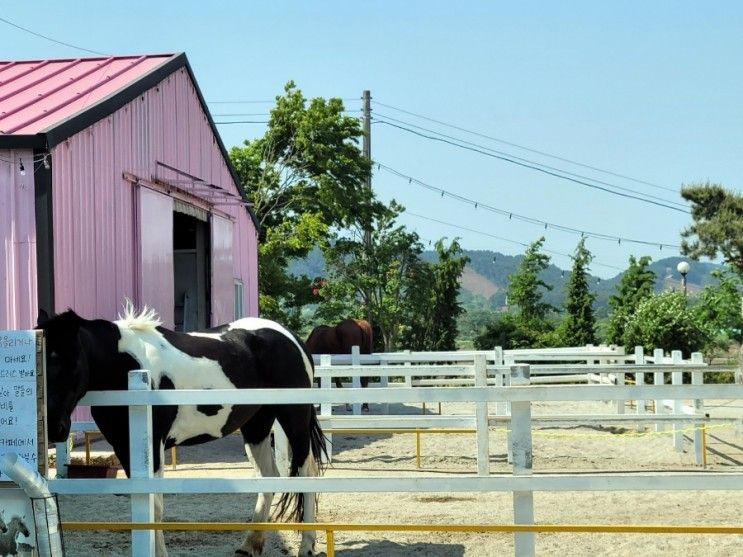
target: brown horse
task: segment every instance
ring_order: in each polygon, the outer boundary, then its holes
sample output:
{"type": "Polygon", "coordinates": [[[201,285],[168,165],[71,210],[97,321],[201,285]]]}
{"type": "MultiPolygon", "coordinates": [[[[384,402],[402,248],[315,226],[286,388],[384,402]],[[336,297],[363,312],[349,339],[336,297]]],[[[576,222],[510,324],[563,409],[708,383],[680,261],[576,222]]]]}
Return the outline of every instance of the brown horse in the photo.
{"type": "MultiPolygon", "coordinates": [[[[311,354],[350,354],[353,346],[359,346],[361,354],[371,354],[373,342],[372,329],[368,321],[360,319],[346,319],[334,326],[320,325],[313,329],[305,343],[311,354]]],[[[369,382],[369,377],[361,377],[361,386],[365,388],[369,382]]],[[[336,376],[335,381],[336,387],[342,387],[341,379],[336,376]]],[[[362,409],[368,412],[368,405],[364,403],[362,409]]]]}

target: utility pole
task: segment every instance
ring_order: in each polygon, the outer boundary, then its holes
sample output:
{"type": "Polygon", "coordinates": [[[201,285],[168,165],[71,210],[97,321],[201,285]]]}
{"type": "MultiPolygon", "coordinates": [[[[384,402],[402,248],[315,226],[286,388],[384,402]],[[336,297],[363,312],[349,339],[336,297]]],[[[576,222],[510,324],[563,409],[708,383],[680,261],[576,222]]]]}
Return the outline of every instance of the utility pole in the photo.
{"type": "MultiPolygon", "coordinates": [[[[371,96],[369,90],[364,90],[362,94],[363,108],[363,134],[362,150],[363,154],[367,159],[371,160],[371,111],[370,104],[371,96]]],[[[364,225],[364,245],[369,246],[371,242],[371,228],[370,215],[367,215],[367,219],[364,225]]],[[[367,193],[370,200],[372,194],[371,171],[366,180],[366,185],[367,193]]]]}
{"type": "MultiPolygon", "coordinates": [[[[371,109],[370,105],[371,97],[369,89],[362,92],[363,114],[363,134],[362,151],[364,156],[371,161],[371,109]]],[[[372,238],[371,240],[371,229],[372,227],[370,205],[365,214],[363,243],[365,259],[371,251],[372,238]]],[[[372,322],[370,298],[371,292],[365,292],[365,318],[371,324],[372,322]]],[[[365,187],[369,202],[371,203],[372,193],[372,187],[371,168],[366,180],[365,187]]]]}

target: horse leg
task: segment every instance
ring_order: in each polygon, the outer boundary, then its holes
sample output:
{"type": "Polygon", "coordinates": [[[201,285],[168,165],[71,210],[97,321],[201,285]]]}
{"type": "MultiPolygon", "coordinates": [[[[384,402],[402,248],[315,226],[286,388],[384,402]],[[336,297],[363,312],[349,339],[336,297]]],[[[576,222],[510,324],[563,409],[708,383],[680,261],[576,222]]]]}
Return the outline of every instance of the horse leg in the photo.
{"type": "MultiPolygon", "coordinates": [[[[158,528],[155,532],[155,553],[156,557],[167,557],[167,551],[164,538],[164,531],[158,528]]],[[[153,494],[154,510],[154,522],[162,522],[164,511],[164,495],[160,493],[153,494]]],[[[157,478],[163,478],[164,474],[164,444],[160,442],[159,449],[159,468],[152,473],[157,478]]]]}
{"type": "MultiPolygon", "coordinates": [[[[241,431],[245,444],[246,453],[255,468],[255,477],[278,477],[280,473],[276,464],[272,447],[270,431],[275,419],[272,408],[264,405],[250,421],[241,427],[241,431]]],[[[262,554],[265,541],[265,530],[251,530],[248,534],[242,546],[235,551],[235,555],[254,557],[262,554]]],[[[258,493],[253,518],[253,522],[267,522],[270,517],[270,511],[274,492],[258,493]]]]}
{"type": "MultiPolygon", "coordinates": [[[[295,405],[291,406],[276,406],[276,412],[277,418],[288,439],[292,453],[290,469],[290,476],[311,477],[318,476],[320,472],[317,460],[320,455],[313,455],[311,450],[312,420],[316,420],[311,405],[295,405]]],[[[304,522],[315,522],[316,516],[316,502],[315,493],[304,492],[296,495],[295,519],[304,522]]],[[[298,555],[302,557],[310,557],[315,555],[316,532],[312,530],[304,530],[302,534],[298,555]]]]}

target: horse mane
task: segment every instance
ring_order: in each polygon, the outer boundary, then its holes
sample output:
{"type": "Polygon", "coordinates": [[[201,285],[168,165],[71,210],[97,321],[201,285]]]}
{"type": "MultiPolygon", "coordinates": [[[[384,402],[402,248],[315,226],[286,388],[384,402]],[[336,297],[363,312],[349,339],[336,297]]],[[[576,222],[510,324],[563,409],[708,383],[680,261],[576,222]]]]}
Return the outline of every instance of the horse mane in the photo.
{"type": "Polygon", "coordinates": [[[119,319],[117,323],[122,326],[129,329],[143,331],[153,330],[162,325],[162,323],[156,311],[146,305],[138,312],[131,300],[127,299],[124,305],[123,314],[118,315],[119,319]]]}

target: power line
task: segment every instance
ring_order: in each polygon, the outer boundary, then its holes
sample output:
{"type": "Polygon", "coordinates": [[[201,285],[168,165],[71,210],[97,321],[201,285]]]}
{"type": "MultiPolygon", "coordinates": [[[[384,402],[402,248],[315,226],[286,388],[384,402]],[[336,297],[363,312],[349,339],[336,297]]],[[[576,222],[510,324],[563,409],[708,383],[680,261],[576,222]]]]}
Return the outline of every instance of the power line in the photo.
{"type": "MultiPolygon", "coordinates": [[[[277,99],[276,98],[268,100],[229,100],[207,101],[207,104],[268,104],[272,104],[276,103],[277,99]]],[[[361,99],[358,97],[348,97],[344,98],[340,98],[341,101],[357,101],[361,99]]]]}
{"type": "Polygon", "coordinates": [[[436,119],[373,100],[375,104],[429,121],[477,136],[537,154],[565,162],[602,173],[660,189],[676,193],[677,190],[626,175],[603,169],[542,151],[524,146],[505,140],[441,121],[436,119]]]}
{"type": "Polygon", "coordinates": [[[0,17],[0,21],[1,21],[11,26],[33,35],[39,37],[57,44],[61,45],[82,51],[90,53],[99,55],[108,56],[108,54],[92,50],[77,46],[72,44],[57,40],[42,34],[36,32],[16,24],[4,18],[0,17]]]}
{"type": "Polygon", "coordinates": [[[442,138],[428,135],[394,123],[382,120],[376,120],[376,121],[424,138],[445,143],[467,150],[479,153],[489,157],[508,162],[520,166],[541,172],[558,178],[576,183],[595,189],[601,190],[619,196],[632,199],[666,208],[687,214],[689,214],[688,210],[681,209],[673,206],[640,197],[616,191],[567,176],[542,168],[533,164],[524,163],[508,157],[491,153],[480,149],[471,147],[442,138]]]}
{"type": "Polygon", "coordinates": [[[653,242],[610,235],[591,231],[577,229],[526,216],[510,211],[498,208],[429,184],[405,174],[381,163],[374,161],[377,167],[408,181],[408,183],[414,183],[431,191],[439,193],[442,197],[446,196],[464,203],[496,213],[503,216],[507,216],[510,221],[514,219],[531,224],[543,226],[545,230],[549,228],[582,236],[617,242],[620,246],[623,242],[650,246],[658,246],[661,250],[666,247],[680,250],[680,246],[662,242],[653,242]]]}
{"type": "MultiPolygon", "coordinates": [[[[529,244],[506,238],[482,231],[466,227],[419,214],[409,211],[406,209],[404,213],[418,218],[434,222],[455,228],[461,230],[471,232],[510,243],[529,248],[529,244]]],[[[556,255],[566,257],[572,260],[574,256],[560,252],[543,248],[542,251],[556,255]]],[[[616,270],[621,272],[625,269],[611,265],[606,264],[593,260],[592,263],[604,267],[616,270]]]]}
{"type": "MultiPolygon", "coordinates": [[[[466,145],[485,150],[510,159],[539,167],[583,180],[587,180],[595,184],[599,184],[638,195],[647,198],[656,200],[686,208],[686,204],[651,195],[614,184],[568,171],[548,165],[530,160],[485,146],[448,135],[401,120],[385,115],[377,113],[380,117],[421,130],[438,135],[444,138],[466,145]]],[[[388,123],[381,120],[380,123],[388,123]]]]}
{"type": "Polygon", "coordinates": [[[243,124],[267,124],[270,122],[266,121],[260,121],[240,120],[237,120],[233,121],[224,121],[218,122],[214,121],[215,125],[222,125],[243,124]]]}

